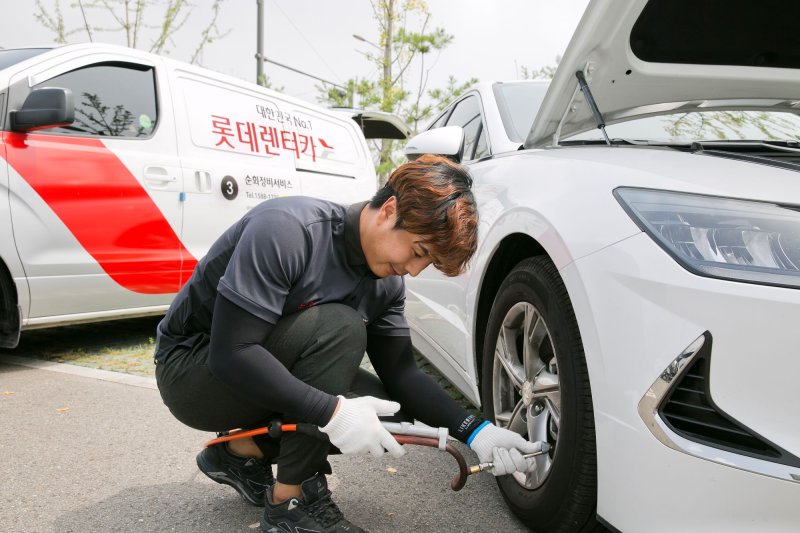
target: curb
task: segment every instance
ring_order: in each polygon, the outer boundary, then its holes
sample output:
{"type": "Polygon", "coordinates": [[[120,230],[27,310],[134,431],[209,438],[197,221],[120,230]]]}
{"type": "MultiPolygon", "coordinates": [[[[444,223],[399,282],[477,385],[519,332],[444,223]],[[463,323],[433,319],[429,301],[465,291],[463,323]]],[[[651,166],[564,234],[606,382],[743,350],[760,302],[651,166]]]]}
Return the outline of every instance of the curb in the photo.
{"type": "Polygon", "coordinates": [[[0,363],[5,363],[32,368],[57,372],[106,381],[127,385],[157,390],[156,380],[152,377],[140,376],[74,365],[72,364],[55,362],[10,355],[0,355],[0,363]]]}

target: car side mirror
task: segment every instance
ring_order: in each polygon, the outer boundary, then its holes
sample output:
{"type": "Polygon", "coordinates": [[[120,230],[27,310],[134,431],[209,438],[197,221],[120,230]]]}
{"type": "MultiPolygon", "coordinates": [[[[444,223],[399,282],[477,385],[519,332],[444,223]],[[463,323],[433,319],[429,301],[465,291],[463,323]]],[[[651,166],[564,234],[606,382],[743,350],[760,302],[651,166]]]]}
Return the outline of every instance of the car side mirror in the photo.
{"type": "Polygon", "coordinates": [[[67,125],[71,124],[74,120],[75,110],[73,96],[71,90],[64,88],[40,88],[32,91],[25,100],[20,110],[10,112],[10,125],[12,131],[25,133],[34,130],[67,125]]]}
{"type": "Polygon", "coordinates": [[[409,160],[413,160],[423,154],[433,154],[446,156],[458,163],[462,160],[464,144],[464,134],[463,129],[459,126],[448,126],[446,127],[436,128],[423,132],[409,140],[404,150],[405,155],[409,160]]]}

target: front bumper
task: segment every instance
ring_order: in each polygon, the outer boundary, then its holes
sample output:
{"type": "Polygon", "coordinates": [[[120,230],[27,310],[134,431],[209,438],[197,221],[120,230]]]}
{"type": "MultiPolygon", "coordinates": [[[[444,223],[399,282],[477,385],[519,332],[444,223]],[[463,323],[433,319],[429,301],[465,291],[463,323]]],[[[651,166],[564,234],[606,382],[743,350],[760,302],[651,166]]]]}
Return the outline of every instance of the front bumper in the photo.
{"type": "Polygon", "coordinates": [[[699,277],[684,270],[645,234],[639,234],[585,257],[565,267],[561,272],[573,303],[583,339],[590,374],[596,421],[599,484],[598,515],[623,531],[675,531],[796,530],[800,521],[800,481],[800,468],[735,453],[681,437],[664,424],[660,429],[675,446],[658,439],[638,410],[639,404],[663,372],[693,341],[708,331],[713,338],[713,351],[708,372],[709,389],[716,405],[740,424],[791,454],[800,457],[800,418],[793,403],[800,369],[800,357],[795,356],[800,320],[800,291],[699,277]]]}

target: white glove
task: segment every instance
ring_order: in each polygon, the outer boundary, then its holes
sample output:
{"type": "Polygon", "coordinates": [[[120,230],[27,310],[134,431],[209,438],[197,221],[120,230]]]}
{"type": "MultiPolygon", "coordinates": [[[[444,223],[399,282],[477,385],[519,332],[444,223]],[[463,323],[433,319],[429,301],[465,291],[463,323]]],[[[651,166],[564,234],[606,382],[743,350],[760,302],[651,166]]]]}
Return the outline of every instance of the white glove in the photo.
{"type": "Polygon", "coordinates": [[[514,432],[489,423],[478,430],[473,436],[469,446],[478,456],[480,462],[494,462],[492,473],[496,476],[506,475],[516,471],[527,472],[536,470],[536,463],[533,457],[526,459],[522,455],[528,453],[534,453],[540,451],[541,447],[539,443],[533,443],[526,440],[521,436],[514,432]]]}
{"type": "Polygon", "coordinates": [[[331,444],[337,447],[344,455],[353,455],[370,453],[377,457],[383,455],[385,448],[393,457],[399,457],[405,454],[405,450],[381,424],[377,416],[386,415],[391,415],[399,411],[400,405],[396,402],[384,400],[369,396],[348,399],[340,395],[338,409],[326,426],[318,428],[324,433],[328,434],[331,444]]]}
{"type": "Polygon", "coordinates": [[[520,451],[515,448],[508,449],[499,447],[495,447],[492,451],[493,466],[492,471],[493,475],[500,476],[510,474],[517,471],[524,472],[535,470],[536,466],[535,462],[535,458],[530,458],[526,459],[520,451]]]}

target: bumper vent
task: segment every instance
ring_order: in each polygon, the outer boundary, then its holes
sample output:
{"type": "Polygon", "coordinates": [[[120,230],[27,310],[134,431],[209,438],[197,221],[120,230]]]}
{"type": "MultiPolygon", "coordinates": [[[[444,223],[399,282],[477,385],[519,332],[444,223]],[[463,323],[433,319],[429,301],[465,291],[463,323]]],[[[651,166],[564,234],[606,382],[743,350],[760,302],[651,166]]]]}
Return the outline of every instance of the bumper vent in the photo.
{"type": "Polygon", "coordinates": [[[676,433],[689,440],[732,452],[774,462],[800,467],[800,459],[768,441],[732,418],[715,405],[710,395],[709,378],[711,340],[709,335],[705,344],[686,370],[673,385],[658,410],[660,417],[676,433]]]}

